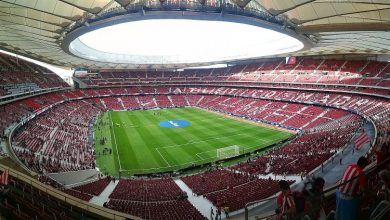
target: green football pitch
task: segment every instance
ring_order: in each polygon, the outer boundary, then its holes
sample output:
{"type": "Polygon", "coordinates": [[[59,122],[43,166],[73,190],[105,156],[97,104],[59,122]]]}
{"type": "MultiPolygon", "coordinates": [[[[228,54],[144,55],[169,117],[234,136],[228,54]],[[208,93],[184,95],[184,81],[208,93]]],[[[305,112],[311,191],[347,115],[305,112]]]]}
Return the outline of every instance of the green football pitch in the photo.
{"type": "Polygon", "coordinates": [[[169,109],[124,111],[108,111],[98,116],[94,126],[94,138],[97,167],[102,171],[118,177],[120,171],[123,176],[171,171],[220,160],[222,155],[218,156],[217,149],[236,145],[234,154],[242,154],[261,149],[289,138],[294,134],[259,125],[253,122],[231,117],[197,108],[173,108],[169,109]]]}

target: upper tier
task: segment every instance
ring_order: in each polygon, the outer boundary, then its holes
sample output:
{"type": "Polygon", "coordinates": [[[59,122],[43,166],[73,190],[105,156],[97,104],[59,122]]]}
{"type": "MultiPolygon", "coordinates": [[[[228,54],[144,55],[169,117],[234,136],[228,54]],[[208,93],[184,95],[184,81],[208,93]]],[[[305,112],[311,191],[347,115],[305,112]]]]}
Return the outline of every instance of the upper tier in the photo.
{"type": "Polygon", "coordinates": [[[302,83],[325,84],[358,85],[384,87],[390,87],[390,66],[387,62],[367,61],[324,60],[320,59],[301,58],[297,60],[296,64],[291,65],[285,64],[284,59],[275,59],[253,64],[232,66],[225,68],[193,69],[189,69],[182,71],[158,71],[150,70],[146,71],[138,70],[101,70],[99,74],[89,75],[75,78],[89,86],[122,85],[126,85],[151,81],[244,81],[251,81],[267,83],[302,83]]]}
{"type": "Polygon", "coordinates": [[[0,97],[3,96],[17,94],[23,94],[23,93],[35,91],[43,89],[59,87],[69,87],[59,76],[46,68],[30,62],[11,56],[3,54],[0,54],[0,97]]]}

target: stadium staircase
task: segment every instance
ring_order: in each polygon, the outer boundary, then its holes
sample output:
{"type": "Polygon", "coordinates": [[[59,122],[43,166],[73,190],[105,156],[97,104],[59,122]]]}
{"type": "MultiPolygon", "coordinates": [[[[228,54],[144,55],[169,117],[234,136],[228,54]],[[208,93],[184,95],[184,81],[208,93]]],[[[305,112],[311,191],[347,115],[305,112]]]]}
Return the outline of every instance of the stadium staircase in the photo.
{"type": "Polygon", "coordinates": [[[308,108],[309,107],[305,106],[303,107],[296,112],[296,113],[290,115],[292,116],[287,117],[278,123],[282,124],[290,119],[294,117],[298,114],[299,114],[304,111],[304,110],[308,108]]]}
{"type": "MultiPolygon", "coordinates": [[[[294,69],[293,67],[290,71],[289,70],[287,74],[291,74],[295,73],[296,70],[299,65],[300,67],[300,64],[305,60],[303,59],[301,60],[296,64],[295,63],[294,69]]],[[[294,81],[296,80],[295,78],[294,81]]],[[[274,81],[276,81],[275,79],[274,81]]]]}
{"type": "Polygon", "coordinates": [[[139,97],[135,97],[135,100],[138,105],[138,106],[143,107],[143,105],[138,98],[139,97]]]}
{"type": "Polygon", "coordinates": [[[314,118],[302,126],[301,128],[304,128],[318,119],[324,116],[329,110],[328,108],[327,110],[326,110],[322,112],[314,118]]]}
{"type": "MultiPolygon", "coordinates": [[[[54,135],[58,129],[58,126],[56,127],[50,132],[49,136],[50,140],[54,135]]],[[[43,146],[42,147],[41,152],[45,152],[48,146],[48,143],[50,142],[44,142],[43,146]]]]}
{"type": "Polygon", "coordinates": [[[154,104],[156,105],[154,106],[159,106],[155,98],[155,97],[152,98],[154,104]]]}
{"type": "Polygon", "coordinates": [[[387,64],[379,71],[378,72],[375,76],[376,77],[380,77],[380,76],[383,72],[384,71],[390,66],[390,64],[387,64]]]}
{"type": "Polygon", "coordinates": [[[201,103],[204,98],[204,96],[203,96],[197,101],[196,105],[200,105],[198,104],[201,103]]]}
{"type": "Polygon", "coordinates": [[[174,106],[174,102],[172,101],[172,97],[171,96],[167,96],[167,97],[169,101],[171,106],[174,106]]]}
{"type": "Polygon", "coordinates": [[[187,105],[187,106],[191,106],[189,101],[186,95],[184,98],[184,99],[187,105]]]}
{"type": "Polygon", "coordinates": [[[93,203],[94,204],[101,206],[103,206],[104,203],[109,201],[109,196],[113,191],[119,182],[119,180],[117,181],[111,181],[107,186],[101,193],[99,196],[94,196],[89,202],[93,203]]]}
{"type": "Polygon", "coordinates": [[[101,104],[103,105],[106,110],[107,108],[107,107],[103,99],[100,99],[101,104]]]}
{"type": "Polygon", "coordinates": [[[123,109],[126,109],[121,98],[118,98],[118,101],[123,109]]]}
{"type": "Polygon", "coordinates": [[[179,187],[181,190],[187,193],[189,202],[204,216],[208,218],[209,218],[210,214],[210,208],[212,207],[214,211],[216,208],[209,200],[202,196],[195,196],[193,192],[181,179],[178,179],[174,181],[179,187]]]}
{"type": "Polygon", "coordinates": [[[274,74],[279,67],[281,65],[282,65],[283,62],[279,62],[277,66],[269,72],[271,73],[269,74],[274,74]]]}
{"type": "Polygon", "coordinates": [[[346,115],[338,119],[331,121],[323,123],[320,124],[307,130],[308,131],[310,130],[325,131],[334,129],[334,127],[337,123],[339,126],[343,123],[340,123],[346,120],[351,117],[350,115],[346,115]]]}
{"type": "Polygon", "coordinates": [[[343,64],[338,67],[339,68],[334,71],[335,73],[335,75],[339,75],[341,69],[346,65],[347,61],[346,60],[343,64]]]}
{"type": "Polygon", "coordinates": [[[314,70],[317,71],[326,61],[326,59],[323,59],[319,64],[314,70]]]}
{"type": "Polygon", "coordinates": [[[357,73],[361,74],[362,72],[370,63],[368,60],[358,71],[357,73]]]}

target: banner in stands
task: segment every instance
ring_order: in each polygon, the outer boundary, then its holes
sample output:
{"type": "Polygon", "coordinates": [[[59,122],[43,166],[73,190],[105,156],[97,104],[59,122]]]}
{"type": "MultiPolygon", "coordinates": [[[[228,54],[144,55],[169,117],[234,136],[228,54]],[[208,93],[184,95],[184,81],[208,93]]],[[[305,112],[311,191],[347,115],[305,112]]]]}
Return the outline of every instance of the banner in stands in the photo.
{"type": "Polygon", "coordinates": [[[292,56],[290,57],[286,57],[286,64],[293,65],[296,63],[296,57],[292,56]]]}

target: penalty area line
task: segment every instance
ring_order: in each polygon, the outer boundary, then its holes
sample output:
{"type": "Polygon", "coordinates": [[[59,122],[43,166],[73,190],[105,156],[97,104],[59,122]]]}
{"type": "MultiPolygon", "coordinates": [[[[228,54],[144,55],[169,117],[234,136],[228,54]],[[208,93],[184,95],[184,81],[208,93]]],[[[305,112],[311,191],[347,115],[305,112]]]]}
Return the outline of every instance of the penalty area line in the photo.
{"type": "Polygon", "coordinates": [[[158,148],[155,148],[155,149],[163,159],[168,166],[171,167],[171,166],[164,156],[162,155],[158,148]]]}

